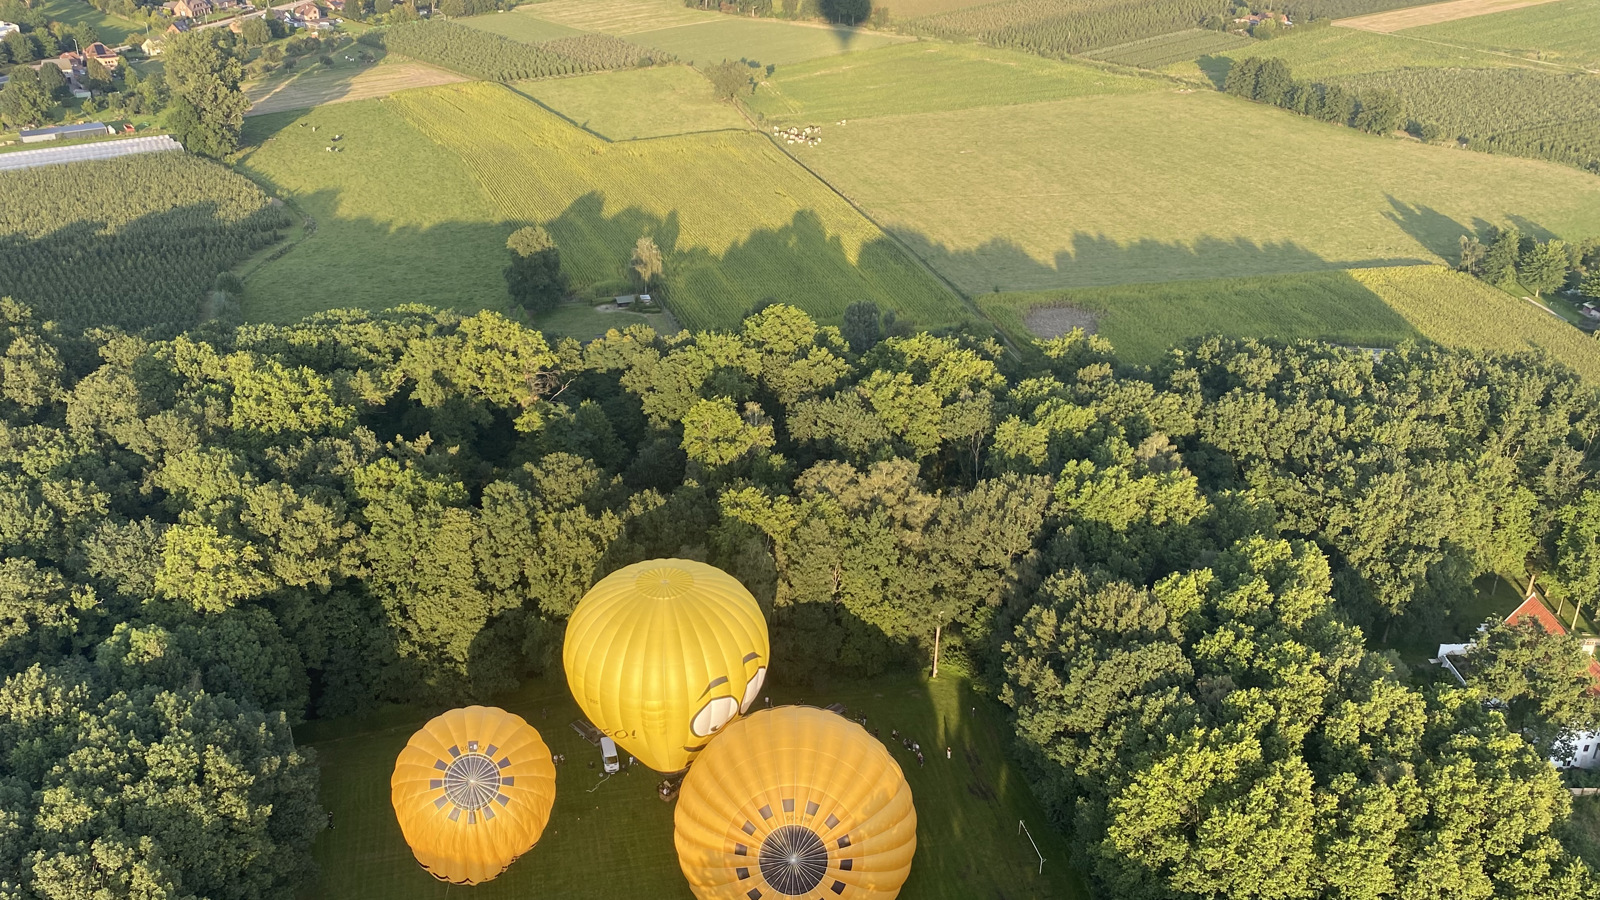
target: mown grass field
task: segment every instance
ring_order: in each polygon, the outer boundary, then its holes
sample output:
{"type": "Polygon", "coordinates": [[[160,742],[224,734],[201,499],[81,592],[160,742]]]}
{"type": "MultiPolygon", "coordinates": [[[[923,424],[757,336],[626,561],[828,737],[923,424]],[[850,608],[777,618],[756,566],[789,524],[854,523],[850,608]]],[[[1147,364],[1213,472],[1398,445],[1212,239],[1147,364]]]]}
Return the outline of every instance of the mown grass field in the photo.
{"type": "Polygon", "coordinates": [[[546,0],[524,7],[521,11],[504,15],[524,15],[583,31],[592,31],[624,36],[674,26],[716,21],[723,16],[719,13],[689,8],[676,0],[546,0]]]}
{"type": "Polygon", "coordinates": [[[1028,54],[970,44],[919,42],[777,68],[746,104],[772,121],[829,124],[839,120],[951,110],[985,106],[1022,104],[1081,96],[1145,92],[1170,88],[1166,81],[1108,72],[1106,68],[1052,61],[1028,54]]]}
{"type": "Polygon", "coordinates": [[[978,299],[981,309],[1013,338],[1025,342],[1034,335],[1027,323],[1030,310],[1065,304],[1094,314],[1098,332],[1112,342],[1122,359],[1141,364],[1154,363],[1173,345],[1192,337],[1209,334],[1289,340],[1315,339],[1356,346],[1389,347],[1409,339],[1425,339],[1449,346],[1509,352],[1540,350],[1575,370],[1587,380],[1600,386],[1600,342],[1545,312],[1467,276],[1439,265],[1361,269],[1292,275],[1079,289],[1066,291],[992,295],[978,299]]]}
{"type": "Polygon", "coordinates": [[[534,99],[580,127],[609,140],[627,140],[706,131],[749,128],[748,124],[731,105],[714,99],[708,80],[687,66],[659,66],[648,68],[515,84],[516,91],[534,99]]]}
{"type": "Polygon", "coordinates": [[[678,329],[671,316],[663,312],[652,314],[618,311],[600,312],[589,302],[565,303],[529,322],[529,326],[555,337],[571,337],[584,342],[602,335],[609,329],[621,329],[638,324],[648,325],[659,333],[676,333],[678,329]]]}
{"type": "Polygon", "coordinates": [[[1492,156],[1362,134],[1212,92],[1162,92],[1082,98],[1025,106],[852,120],[846,128],[827,129],[820,147],[795,146],[792,151],[969,294],[1137,282],[1203,279],[1454,259],[1460,234],[1514,216],[1529,230],[1577,238],[1600,232],[1600,178],[1551,163],[1492,156]]]}
{"type": "Polygon", "coordinates": [[[1131,66],[1154,69],[1180,62],[1195,60],[1202,56],[1221,53],[1247,46],[1252,42],[1250,38],[1236,34],[1196,28],[1143,39],[1088,52],[1082,55],[1089,58],[1131,66]]]}
{"type": "Polygon", "coordinates": [[[1503,55],[1410,38],[1403,34],[1385,34],[1346,28],[1324,27],[1307,29],[1266,41],[1254,41],[1237,49],[1167,66],[1162,70],[1170,74],[1197,79],[1204,77],[1220,88],[1231,60],[1248,56],[1281,58],[1289,65],[1295,78],[1305,80],[1328,80],[1344,76],[1411,67],[1492,67],[1529,65],[1524,61],[1503,55]]]}
{"type": "Polygon", "coordinates": [[[110,46],[118,46],[128,42],[130,37],[138,35],[137,40],[142,40],[145,29],[143,25],[121,17],[101,12],[83,0],[37,0],[32,6],[49,19],[73,25],[87,24],[95,28],[99,40],[110,46]]]}
{"type": "Polygon", "coordinates": [[[624,290],[633,246],[640,236],[652,236],[665,254],[666,302],[683,325],[695,330],[734,326],[748,309],[764,298],[797,304],[824,322],[837,322],[849,302],[871,298],[921,326],[938,326],[968,318],[967,308],[850,205],[757,134],[722,132],[611,145],[575,128],[504,86],[470,83],[395,95],[388,101],[419,131],[459,156],[503,222],[541,221],[551,232],[576,283],[600,294],[624,290]]]}
{"type": "Polygon", "coordinates": [[[315,231],[283,256],[251,271],[246,279],[245,316],[254,321],[291,321],[325,309],[348,307],[382,309],[409,301],[459,309],[504,308],[508,301],[501,269],[508,263],[503,243],[515,226],[500,220],[459,158],[412,129],[388,101],[370,100],[247,118],[238,168],[315,220],[315,231]],[[327,152],[334,134],[342,134],[339,153],[327,152]]]}
{"type": "MultiPolygon", "coordinates": [[[[526,718],[567,762],[557,768],[557,795],[551,821],[538,845],[496,880],[468,889],[438,883],[416,865],[400,834],[389,801],[389,778],[395,756],[431,711],[398,707],[372,719],[319,722],[297,729],[297,735],[316,749],[322,769],[322,804],[333,813],[335,828],[320,835],[315,850],[321,878],[302,892],[302,900],[422,900],[471,893],[486,900],[533,897],[590,900],[619,897],[693,900],[677,864],[672,833],[673,807],[655,798],[658,776],[643,767],[603,780],[589,766],[599,753],[568,726],[581,713],[558,677],[533,681],[495,703],[526,718]]],[[[894,743],[889,744],[910,783],[918,813],[918,848],[902,897],[913,900],[968,900],[1003,897],[1013,900],[1079,900],[1085,893],[1069,866],[1067,841],[1049,829],[1019,770],[1007,758],[1008,733],[1002,711],[990,700],[975,695],[968,682],[948,674],[933,682],[904,677],[851,685],[823,695],[772,688],[773,703],[843,704],[887,735],[892,727],[917,738],[927,748],[952,747],[954,759],[930,751],[924,768],[894,743]],[[1018,836],[1017,820],[1026,821],[1047,861],[1041,876],[1032,846],[1018,836]]]]}
{"type": "Polygon", "coordinates": [[[631,34],[628,38],[638,44],[672,53],[681,60],[703,66],[727,59],[747,59],[764,64],[783,65],[855,51],[869,50],[909,40],[901,36],[849,28],[766,19],[745,18],[718,14],[714,21],[697,24],[676,26],[631,34]]]}
{"type": "MultiPolygon", "coordinates": [[[[467,76],[404,58],[384,58],[377,65],[304,66],[297,70],[277,75],[245,86],[245,93],[253,103],[247,115],[257,115],[329,104],[382,97],[400,90],[467,80],[467,76]]],[[[335,57],[342,63],[344,54],[335,57]]]]}
{"type": "Polygon", "coordinates": [[[1544,61],[1574,64],[1600,71],[1600,0],[1560,0],[1556,2],[1442,24],[1406,29],[1402,35],[1508,53],[1544,61]]]}
{"type": "Polygon", "coordinates": [[[584,34],[583,30],[537,17],[532,13],[544,7],[540,5],[518,7],[508,12],[465,17],[456,20],[461,24],[527,43],[537,43],[584,34]]]}

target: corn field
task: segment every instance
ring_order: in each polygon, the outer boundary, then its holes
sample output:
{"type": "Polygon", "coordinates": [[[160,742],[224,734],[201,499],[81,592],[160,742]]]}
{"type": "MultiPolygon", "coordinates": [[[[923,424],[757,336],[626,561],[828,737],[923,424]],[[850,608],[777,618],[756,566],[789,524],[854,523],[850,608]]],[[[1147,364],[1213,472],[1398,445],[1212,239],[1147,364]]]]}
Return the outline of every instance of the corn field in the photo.
{"type": "Polygon", "coordinates": [[[529,44],[452,22],[411,22],[388,28],[378,39],[390,51],[486,80],[504,82],[554,77],[647,64],[663,55],[608,35],[581,35],[534,44],[529,44]]]}
{"type": "Polygon", "coordinates": [[[129,329],[189,327],[197,320],[200,299],[218,274],[275,240],[291,220],[255,184],[217,164],[181,153],[160,153],[0,173],[0,294],[29,304],[45,316],[71,326],[114,325],[129,329]]]}
{"type": "Polygon", "coordinates": [[[1224,0],[1028,0],[1003,0],[1003,2],[969,8],[916,20],[912,29],[927,35],[952,39],[976,39],[992,45],[1017,48],[1055,59],[1196,27],[1208,15],[1221,15],[1234,7],[1224,0]]]}

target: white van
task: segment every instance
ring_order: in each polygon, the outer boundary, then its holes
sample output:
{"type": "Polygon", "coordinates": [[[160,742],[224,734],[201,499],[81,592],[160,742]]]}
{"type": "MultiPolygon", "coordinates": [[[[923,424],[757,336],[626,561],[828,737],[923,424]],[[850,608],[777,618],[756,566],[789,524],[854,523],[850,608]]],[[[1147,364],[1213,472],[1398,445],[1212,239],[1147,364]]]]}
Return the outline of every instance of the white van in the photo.
{"type": "Polygon", "coordinates": [[[614,774],[620,771],[620,765],[617,748],[613,740],[609,737],[602,737],[600,743],[604,769],[607,774],[614,774]]]}

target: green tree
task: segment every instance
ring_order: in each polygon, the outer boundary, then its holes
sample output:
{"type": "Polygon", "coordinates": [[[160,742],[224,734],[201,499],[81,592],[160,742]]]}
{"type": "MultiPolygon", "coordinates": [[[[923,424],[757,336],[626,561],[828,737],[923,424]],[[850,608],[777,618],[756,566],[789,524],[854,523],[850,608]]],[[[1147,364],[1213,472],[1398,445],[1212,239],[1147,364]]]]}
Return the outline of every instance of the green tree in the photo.
{"type": "Polygon", "coordinates": [[[1521,257],[1517,266],[1517,280],[1525,287],[1533,291],[1536,297],[1560,287],[1565,283],[1570,264],[1566,246],[1563,241],[1553,239],[1536,245],[1521,257]]]}
{"type": "Polygon", "coordinates": [[[504,273],[512,301],[533,313],[547,312],[559,304],[567,292],[569,283],[561,264],[559,252],[553,240],[544,228],[537,226],[527,226],[516,230],[508,239],[507,246],[512,255],[512,261],[504,273]]]}
{"type": "Polygon", "coordinates": [[[876,304],[871,301],[859,301],[846,307],[843,317],[841,331],[852,352],[862,354],[877,344],[882,338],[881,314],[876,304]]]}
{"type": "Polygon", "coordinates": [[[237,147],[244,114],[251,104],[239,88],[243,72],[240,61],[221,47],[213,35],[227,33],[220,29],[171,36],[163,54],[165,81],[172,97],[167,123],[179,140],[191,151],[205,156],[222,157],[237,147]]]}
{"type": "Polygon", "coordinates": [[[99,60],[90,58],[86,63],[86,74],[91,90],[102,92],[106,92],[112,89],[112,75],[99,60]]]}
{"type": "Polygon", "coordinates": [[[868,19],[872,12],[872,0],[820,0],[820,9],[823,16],[832,22],[852,26],[858,25],[868,19]]]}
{"type": "Polygon", "coordinates": [[[738,96],[752,94],[757,84],[752,76],[750,67],[742,61],[723,60],[722,62],[708,67],[705,71],[705,75],[711,83],[714,97],[719,100],[732,101],[738,96]]]}
{"type": "Polygon", "coordinates": [[[1589,668],[1593,659],[1571,635],[1551,635],[1535,622],[1525,622],[1496,624],[1479,637],[1476,648],[1468,655],[1467,682],[1501,706],[1510,727],[1530,739],[1544,756],[1570,755],[1572,738],[1576,732],[1593,730],[1600,719],[1600,699],[1595,695],[1596,681],[1589,668]]]}
{"type": "Polygon", "coordinates": [[[1483,261],[1482,269],[1485,280],[1495,284],[1506,284],[1515,280],[1518,265],[1520,261],[1522,236],[1515,226],[1507,226],[1497,230],[1494,238],[1491,242],[1483,261]]]}
{"type": "Polygon", "coordinates": [[[1360,100],[1360,107],[1353,121],[1354,127],[1375,134],[1387,134],[1399,128],[1402,121],[1402,109],[1399,98],[1391,92],[1383,91],[1373,91],[1363,94],[1360,100]]]}
{"type": "Polygon", "coordinates": [[[1600,299],[1600,271],[1596,271],[1585,277],[1581,283],[1580,287],[1580,291],[1584,296],[1595,299],[1600,299]]]}
{"type": "Polygon", "coordinates": [[[61,101],[71,96],[70,87],[63,72],[56,65],[44,65],[38,71],[39,80],[48,97],[55,101],[61,101]]]}
{"type": "Polygon", "coordinates": [[[0,114],[8,125],[14,128],[32,127],[46,121],[52,105],[48,94],[37,72],[26,66],[17,66],[10,71],[10,79],[0,92],[0,114]]]}
{"type": "Polygon", "coordinates": [[[272,32],[264,17],[259,17],[248,18],[241,26],[240,36],[246,46],[262,46],[268,43],[272,38],[272,32]]]}

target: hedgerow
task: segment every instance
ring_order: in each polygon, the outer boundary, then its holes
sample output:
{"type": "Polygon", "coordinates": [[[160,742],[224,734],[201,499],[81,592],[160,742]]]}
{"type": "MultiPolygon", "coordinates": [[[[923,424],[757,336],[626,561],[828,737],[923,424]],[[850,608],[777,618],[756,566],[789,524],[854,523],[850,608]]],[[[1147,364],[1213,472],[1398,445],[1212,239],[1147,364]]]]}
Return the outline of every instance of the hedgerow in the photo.
{"type": "Polygon", "coordinates": [[[0,294],[33,305],[64,325],[112,324],[126,328],[184,328],[196,323],[200,300],[217,275],[251,253],[273,242],[291,221],[253,182],[214,163],[174,151],[0,173],[0,294]]]}

